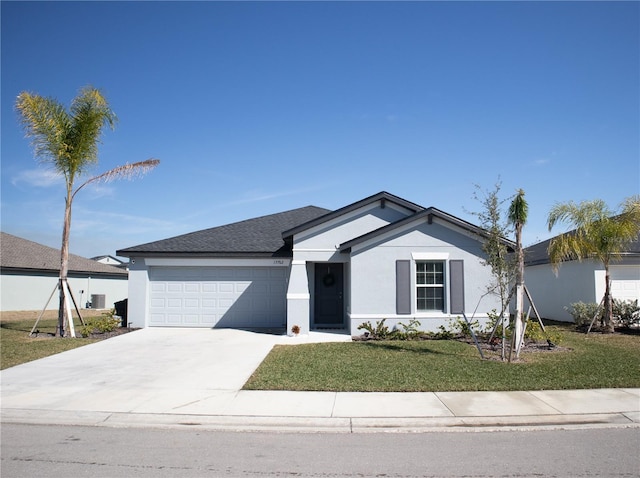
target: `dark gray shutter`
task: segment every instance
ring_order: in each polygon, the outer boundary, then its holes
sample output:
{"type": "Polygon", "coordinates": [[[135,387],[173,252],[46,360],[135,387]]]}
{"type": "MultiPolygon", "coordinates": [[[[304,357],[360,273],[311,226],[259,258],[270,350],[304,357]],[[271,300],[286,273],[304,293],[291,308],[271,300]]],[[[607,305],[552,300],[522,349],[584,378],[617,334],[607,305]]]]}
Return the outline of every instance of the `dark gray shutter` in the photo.
{"type": "Polygon", "coordinates": [[[449,262],[450,268],[450,297],[451,307],[450,309],[452,314],[462,314],[464,311],[464,275],[463,260],[452,260],[449,262]]]}
{"type": "Polygon", "coordinates": [[[396,314],[411,314],[411,277],[410,260],[396,260],[396,314]]]}

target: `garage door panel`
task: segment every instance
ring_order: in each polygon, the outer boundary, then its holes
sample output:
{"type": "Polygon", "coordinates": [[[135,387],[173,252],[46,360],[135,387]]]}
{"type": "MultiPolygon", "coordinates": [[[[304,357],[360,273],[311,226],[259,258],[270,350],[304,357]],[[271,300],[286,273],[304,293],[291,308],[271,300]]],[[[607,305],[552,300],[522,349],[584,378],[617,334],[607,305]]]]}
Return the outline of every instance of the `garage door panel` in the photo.
{"type": "Polygon", "coordinates": [[[204,327],[280,327],[286,322],[286,268],[260,267],[152,267],[149,271],[151,284],[150,311],[150,325],[161,326],[204,327]]]}
{"type": "Polygon", "coordinates": [[[204,282],[206,283],[202,283],[202,292],[205,293],[215,293],[219,290],[216,283],[204,282]]]}
{"type": "Polygon", "coordinates": [[[151,285],[151,291],[161,293],[166,292],[166,283],[162,282],[152,282],[151,285]]]}
{"type": "Polygon", "coordinates": [[[611,284],[612,296],[616,299],[625,301],[630,300],[640,300],[640,267],[636,266],[621,266],[611,266],[611,284]]]}
{"type": "Polygon", "coordinates": [[[196,282],[192,282],[194,283],[187,283],[184,285],[184,289],[185,293],[199,293],[200,291],[200,284],[196,282]]]}
{"type": "Polygon", "coordinates": [[[166,285],[167,292],[172,293],[181,293],[183,290],[183,283],[169,282],[166,285]]]}

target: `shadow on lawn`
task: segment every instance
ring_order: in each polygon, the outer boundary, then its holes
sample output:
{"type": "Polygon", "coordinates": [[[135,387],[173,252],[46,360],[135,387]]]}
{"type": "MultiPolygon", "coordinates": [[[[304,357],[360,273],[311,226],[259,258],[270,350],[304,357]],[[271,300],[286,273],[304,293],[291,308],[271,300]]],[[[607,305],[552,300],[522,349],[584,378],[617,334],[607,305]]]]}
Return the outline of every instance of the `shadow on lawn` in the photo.
{"type": "Polygon", "coordinates": [[[408,352],[416,354],[422,354],[445,355],[452,356],[459,355],[455,350],[450,352],[434,349],[428,346],[429,341],[390,341],[381,340],[375,341],[371,340],[369,341],[365,341],[359,342],[368,347],[381,348],[391,351],[402,352],[408,352]]]}

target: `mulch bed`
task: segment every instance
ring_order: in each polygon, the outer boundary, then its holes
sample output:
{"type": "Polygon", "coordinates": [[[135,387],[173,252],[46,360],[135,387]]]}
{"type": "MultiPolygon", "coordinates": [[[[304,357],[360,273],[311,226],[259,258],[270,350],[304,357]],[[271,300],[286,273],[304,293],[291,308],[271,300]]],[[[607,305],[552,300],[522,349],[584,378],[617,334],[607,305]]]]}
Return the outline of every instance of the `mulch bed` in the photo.
{"type": "MultiPolygon", "coordinates": [[[[97,340],[102,340],[114,337],[138,330],[139,328],[119,327],[109,332],[100,332],[96,330],[90,334],[86,337],[83,337],[79,332],[78,328],[76,328],[76,338],[85,338],[97,340]]],[[[54,334],[49,332],[40,332],[36,330],[33,335],[34,338],[56,338],[54,334]]]]}

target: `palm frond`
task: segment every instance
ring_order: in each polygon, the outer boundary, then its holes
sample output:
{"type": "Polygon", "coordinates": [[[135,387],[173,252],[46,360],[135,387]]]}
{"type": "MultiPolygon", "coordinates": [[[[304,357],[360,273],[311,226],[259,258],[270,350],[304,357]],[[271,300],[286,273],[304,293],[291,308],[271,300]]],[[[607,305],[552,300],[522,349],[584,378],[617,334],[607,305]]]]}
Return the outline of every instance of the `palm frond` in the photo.
{"type": "Polygon", "coordinates": [[[548,221],[549,231],[556,223],[565,222],[574,226],[574,230],[561,235],[553,239],[549,245],[548,252],[551,263],[556,271],[560,262],[568,260],[595,258],[601,261],[606,266],[613,260],[619,259],[627,246],[633,241],[637,239],[640,232],[640,200],[634,196],[624,201],[621,214],[615,215],[602,200],[585,201],[579,204],[571,202],[563,204],[556,204],[549,213],[548,221]]]}
{"type": "Polygon", "coordinates": [[[43,97],[27,92],[22,92],[17,96],[16,109],[19,114],[21,123],[25,132],[25,136],[31,140],[31,144],[34,150],[34,156],[41,161],[52,163],[57,171],[63,173],[65,172],[59,159],[67,157],[70,148],[67,140],[68,132],[71,128],[72,121],[64,106],[54,99],[43,97]]]}
{"type": "Polygon", "coordinates": [[[152,158],[144,161],[119,166],[97,176],[91,178],[85,182],[74,191],[72,197],[73,197],[85,186],[92,183],[107,183],[119,179],[131,179],[142,176],[159,165],[160,160],[152,158]]]}
{"type": "Polygon", "coordinates": [[[116,121],[115,113],[110,109],[106,100],[99,90],[92,87],[84,87],[73,100],[70,109],[73,122],[69,135],[73,150],[70,155],[70,160],[73,170],[80,175],[88,165],[97,162],[99,138],[105,125],[113,129],[116,121]]]}

